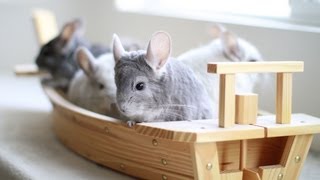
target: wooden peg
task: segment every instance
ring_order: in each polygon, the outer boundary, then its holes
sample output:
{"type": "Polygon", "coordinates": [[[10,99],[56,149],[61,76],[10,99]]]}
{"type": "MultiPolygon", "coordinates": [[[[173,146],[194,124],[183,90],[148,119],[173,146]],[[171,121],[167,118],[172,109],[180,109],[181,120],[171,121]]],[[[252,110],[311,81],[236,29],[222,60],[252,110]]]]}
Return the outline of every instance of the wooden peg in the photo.
{"type": "Polygon", "coordinates": [[[253,93],[249,93],[245,94],[237,94],[236,97],[236,123],[239,124],[256,124],[257,115],[258,107],[258,95],[253,93]]]}
{"type": "Polygon", "coordinates": [[[291,122],[292,102],[292,73],[277,73],[277,85],[276,104],[276,122],[279,124],[288,124],[291,122]]]}

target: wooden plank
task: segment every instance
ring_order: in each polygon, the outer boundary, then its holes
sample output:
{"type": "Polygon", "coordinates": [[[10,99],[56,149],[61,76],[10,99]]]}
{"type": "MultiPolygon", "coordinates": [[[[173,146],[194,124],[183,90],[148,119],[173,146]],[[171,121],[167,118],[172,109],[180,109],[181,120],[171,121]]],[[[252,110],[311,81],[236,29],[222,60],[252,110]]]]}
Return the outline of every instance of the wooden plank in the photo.
{"type": "Polygon", "coordinates": [[[285,150],[282,157],[281,161],[281,165],[284,166],[283,175],[283,179],[286,180],[295,180],[299,179],[299,176],[303,165],[306,158],[312,141],[313,135],[309,134],[307,135],[303,135],[293,136],[288,139],[285,150]]]}
{"type": "Polygon", "coordinates": [[[258,95],[253,93],[249,93],[245,94],[236,94],[236,115],[235,120],[237,124],[255,124],[256,122],[258,110],[258,95]]]}
{"type": "Polygon", "coordinates": [[[242,170],[246,168],[247,166],[246,167],[247,163],[247,159],[248,147],[247,140],[241,140],[240,143],[240,170],[242,170]]]}
{"type": "Polygon", "coordinates": [[[36,32],[39,44],[41,46],[45,44],[52,39],[58,35],[58,28],[55,16],[51,11],[43,9],[36,9],[34,10],[33,11],[32,16],[36,32]]]}
{"type": "Polygon", "coordinates": [[[266,128],[266,137],[270,137],[289,136],[298,135],[309,134],[313,134],[320,133],[320,119],[309,115],[303,114],[292,114],[291,124],[276,124],[276,118],[274,115],[268,116],[258,116],[256,126],[262,127],[266,128]]]}
{"type": "Polygon", "coordinates": [[[224,128],[233,126],[235,123],[235,75],[233,74],[222,74],[221,76],[220,74],[219,99],[219,126],[224,128]]]}
{"type": "Polygon", "coordinates": [[[247,140],[247,151],[246,168],[252,169],[261,166],[267,166],[271,165],[280,164],[281,159],[283,152],[285,148],[285,144],[287,141],[287,137],[277,137],[273,138],[253,139],[247,140]]]}
{"type": "Polygon", "coordinates": [[[209,120],[202,120],[182,121],[164,122],[144,123],[140,123],[135,126],[136,132],[142,134],[146,136],[151,136],[163,139],[169,139],[174,141],[189,142],[216,142],[237,140],[261,138],[265,137],[265,129],[262,127],[250,125],[236,125],[232,127],[226,128],[220,128],[217,119],[211,119],[209,120]]]}
{"type": "Polygon", "coordinates": [[[259,167],[258,173],[259,173],[261,180],[272,180],[279,179],[283,178],[284,174],[283,175],[284,167],[280,165],[272,165],[270,166],[265,166],[259,167]]]}
{"type": "Polygon", "coordinates": [[[225,141],[223,142],[217,142],[218,153],[220,168],[220,172],[230,172],[239,171],[240,161],[240,141],[225,141]]]}
{"type": "Polygon", "coordinates": [[[302,61],[265,61],[263,62],[214,62],[208,63],[207,69],[209,73],[224,74],[245,73],[259,73],[268,72],[272,73],[272,72],[276,73],[281,72],[303,72],[304,68],[304,62],[302,61]]]}
{"type": "Polygon", "coordinates": [[[276,122],[279,124],[289,124],[291,120],[292,104],[292,73],[277,73],[277,85],[276,104],[276,122]]]}
{"type": "Polygon", "coordinates": [[[47,73],[45,72],[39,71],[39,68],[35,65],[37,64],[19,64],[14,66],[14,71],[15,75],[20,76],[34,76],[47,75],[47,73]]]}
{"type": "Polygon", "coordinates": [[[221,173],[220,180],[242,180],[243,174],[243,172],[241,171],[228,171],[230,172],[226,171],[228,172],[223,172],[221,173]]]}
{"type": "Polygon", "coordinates": [[[178,144],[163,140],[158,142],[157,146],[153,145],[151,137],[146,137],[134,133],[134,129],[126,127],[120,124],[104,122],[100,122],[93,119],[89,119],[80,115],[72,115],[62,109],[55,107],[54,116],[54,130],[63,143],[74,151],[87,158],[97,163],[136,177],[151,179],[158,176],[160,180],[163,175],[175,179],[193,179],[192,160],[190,156],[190,148],[189,144],[179,143],[178,144]]]}
{"type": "Polygon", "coordinates": [[[259,176],[258,172],[255,171],[251,169],[244,169],[243,172],[243,180],[261,180],[260,176],[259,176]]]}
{"type": "Polygon", "coordinates": [[[195,144],[191,144],[191,149],[192,151],[191,155],[193,159],[194,178],[197,180],[210,179],[215,179],[219,180],[220,178],[220,170],[218,157],[218,153],[216,143],[193,143],[195,144]]]}

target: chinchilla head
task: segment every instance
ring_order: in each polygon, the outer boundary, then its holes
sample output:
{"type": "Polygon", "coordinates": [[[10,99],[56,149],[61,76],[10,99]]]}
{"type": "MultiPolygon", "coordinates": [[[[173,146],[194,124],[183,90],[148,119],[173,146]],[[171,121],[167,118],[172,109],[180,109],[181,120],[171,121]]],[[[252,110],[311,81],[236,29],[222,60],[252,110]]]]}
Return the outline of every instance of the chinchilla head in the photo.
{"type": "Polygon", "coordinates": [[[151,117],[155,114],[159,113],[159,107],[161,107],[167,97],[165,91],[169,90],[172,87],[167,87],[166,78],[163,76],[171,77],[171,75],[166,73],[166,65],[171,53],[171,38],[166,32],[156,32],[150,40],[146,51],[136,51],[126,52],[123,47],[117,35],[114,35],[113,42],[113,52],[116,63],[115,70],[115,80],[117,88],[117,104],[119,109],[123,114],[132,119],[136,119],[137,122],[147,119],[149,113],[151,117]]]}
{"type": "MultiPolygon", "coordinates": [[[[65,24],[58,36],[53,39],[46,44],[42,46],[38,55],[36,59],[36,63],[40,69],[43,69],[53,73],[59,69],[66,67],[65,71],[74,70],[73,68],[69,69],[68,65],[61,65],[68,61],[69,64],[71,60],[74,52],[80,43],[82,37],[84,32],[83,22],[79,18],[73,21],[65,24]]],[[[65,72],[68,73],[70,72],[65,72]]]]}
{"type": "MultiPolygon", "coordinates": [[[[256,62],[263,61],[262,55],[256,47],[251,43],[239,37],[231,31],[227,30],[224,26],[217,24],[211,28],[212,35],[217,38],[212,42],[213,47],[218,50],[216,55],[222,57],[220,61],[243,62],[256,62]]],[[[239,74],[237,78],[238,80],[238,89],[251,89],[251,91],[260,78],[260,80],[269,80],[267,74],[259,74],[254,73],[250,74],[239,74]],[[244,87],[243,85],[248,86],[244,87]]]]}
{"type": "Polygon", "coordinates": [[[76,59],[78,64],[80,68],[83,72],[83,76],[81,80],[82,85],[77,88],[82,88],[83,92],[79,95],[83,100],[84,106],[91,110],[100,112],[100,113],[112,115],[111,109],[112,104],[115,104],[116,90],[114,79],[114,66],[115,62],[114,62],[112,53],[108,53],[101,56],[96,60],[92,53],[88,49],[84,47],[80,47],[76,52],[76,59]]]}
{"type": "Polygon", "coordinates": [[[219,50],[221,55],[225,58],[230,61],[239,62],[253,62],[262,61],[262,56],[261,54],[255,46],[251,43],[239,37],[235,34],[227,29],[223,26],[219,24],[215,24],[210,30],[211,35],[216,39],[212,42],[212,44],[215,48],[215,49],[219,50]]]}

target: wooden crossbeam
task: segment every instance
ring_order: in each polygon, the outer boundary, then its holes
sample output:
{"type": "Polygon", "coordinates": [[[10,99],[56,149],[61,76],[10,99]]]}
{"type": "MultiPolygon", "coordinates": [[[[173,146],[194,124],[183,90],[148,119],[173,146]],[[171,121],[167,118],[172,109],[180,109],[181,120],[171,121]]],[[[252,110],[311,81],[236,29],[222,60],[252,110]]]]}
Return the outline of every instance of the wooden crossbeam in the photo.
{"type": "Polygon", "coordinates": [[[208,63],[208,65],[207,69],[209,73],[224,74],[245,73],[264,73],[268,72],[272,73],[285,72],[302,72],[304,68],[304,64],[303,61],[271,61],[267,62],[222,62],[208,63]]]}

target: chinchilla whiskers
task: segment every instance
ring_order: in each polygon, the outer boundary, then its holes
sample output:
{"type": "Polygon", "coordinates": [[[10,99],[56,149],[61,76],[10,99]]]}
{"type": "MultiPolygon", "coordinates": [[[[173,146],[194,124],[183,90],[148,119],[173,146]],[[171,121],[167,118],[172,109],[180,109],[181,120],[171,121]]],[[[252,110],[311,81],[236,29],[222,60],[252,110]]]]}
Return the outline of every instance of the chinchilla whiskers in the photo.
{"type": "Polygon", "coordinates": [[[178,119],[182,119],[180,120],[184,119],[184,116],[180,114],[172,112],[166,112],[162,114],[157,118],[161,120],[169,121],[171,120],[172,121],[178,119]],[[169,117],[169,120],[168,119],[169,117]]]}
{"type": "Polygon", "coordinates": [[[165,108],[164,107],[162,111],[163,113],[161,114],[166,115],[174,115],[174,117],[182,117],[184,116],[180,114],[181,112],[181,111],[173,109],[165,108]]]}
{"type": "Polygon", "coordinates": [[[159,107],[184,107],[192,109],[196,109],[198,107],[188,105],[176,104],[168,104],[166,105],[162,105],[159,107]]]}
{"type": "Polygon", "coordinates": [[[197,109],[197,107],[188,105],[176,104],[170,104],[160,105],[148,104],[147,106],[151,108],[171,108],[171,109],[175,107],[184,107],[192,109],[197,109]]]}

